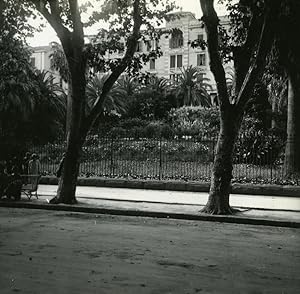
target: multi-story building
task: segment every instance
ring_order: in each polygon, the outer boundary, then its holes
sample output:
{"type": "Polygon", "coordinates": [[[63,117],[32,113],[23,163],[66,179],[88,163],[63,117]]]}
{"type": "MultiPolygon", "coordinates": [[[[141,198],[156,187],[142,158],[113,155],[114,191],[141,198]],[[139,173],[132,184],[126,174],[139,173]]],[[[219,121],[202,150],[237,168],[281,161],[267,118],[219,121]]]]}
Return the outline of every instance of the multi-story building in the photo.
{"type": "Polygon", "coordinates": [[[50,75],[54,78],[53,82],[60,84],[61,87],[66,90],[67,89],[67,85],[66,84],[63,80],[58,71],[52,69],[51,65],[52,61],[52,59],[51,54],[53,50],[52,49],[51,42],[49,45],[45,46],[31,47],[32,53],[30,60],[31,64],[37,69],[41,71],[47,71],[49,75],[50,75]]]}
{"type": "MultiPolygon", "coordinates": [[[[196,40],[200,40],[206,41],[206,34],[204,26],[200,20],[196,19],[194,14],[190,12],[179,12],[174,14],[174,18],[166,23],[166,32],[170,31],[173,29],[179,29],[176,34],[172,36],[170,33],[167,38],[165,34],[160,38],[159,42],[163,55],[157,59],[149,62],[144,68],[145,71],[155,74],[159,77],[169,78],[167,79],[177,80],[178,76],[182,74],[182,69],[190,66],[197,67],[199,71],[199,75],[206,79],[213,86],[212,94],[216,93],[216,89],[214,77],[209,67],[209,57],[207,48],[192,48],[191,43],[196,40]]],[[[233,69],[232,64],[227,64],[225,67],[225,72],[232,75],[233,69]]],[[[229,24],[226,17],[221,17],[220,20],[223,25],[229,24]]],[[[147,46],[139,46],[139,48],[145,48],[142,50],[147,50],[147,46]]]]}
{"type": "MultiPolygon", "coordinates": [[[[146,52],[158,46],[162,49],[163,55],[157,59],[151,59],[143,68],[143,70],[161,77],[173,80],[177,80],[183,69],[192,66],[197,67],[199,71],[199,75],[206,79],[212,86],[211,94],[215,94],[216,90],[214,78],[212,73],[209,68],[209,58],[207,48],[192,48],[190,42],[197,40],[206,40],[206,33],[202,22],[195,18],[194,14],[190,12],[182,12],[173,13],[174,17],[167,21],[165,29],[166,33],[162,35],[158,43],[153,40],[148,42],[140,41],[138,45],[137,52],[146,52]],[[175,29],[176,34],[167,33],[175,29]]],[[[31,61],[39,70],[47,70],[55,77],[55,81],[62,84],[63,82],[58,72],[51,70],[51,42],[49,46],[34,47],[31,61]]],[[[123,53],[118,54],[111,54],[107,58],[119,58],[123,53]]],[[[232,73],[232,67],[230,64],[224,70],[232,73]]],[[[221,23],[226,24],[226,17],[220,17],[221,23]]],[[[91,35],[86,38],[91,40],[91,35]]]]}
{"type": "Polygon", "coordinates": [[[161,77],[172,79],[176,79],[177,75],[180,75],[183,67],[188,68],[190,65],[199,67],[199,71],[205,75],[210,75],[208,61],[208,57],[207,50],[203,50],[199,48],[191,48],[190,42],[199,39],[205,40],[206,36],[205,31],[199,20],[197,20],[192,12],[178,12],[178,17],[174,12],[175,17],[166,23],[166,30],[167,32],[173,29],[178,29],[174,35],[168,33],[160,38],[159,45],[163,53],[161,57],[154,61],[149,63],[145,68],[148,72],[154,73],[161,77]]]}

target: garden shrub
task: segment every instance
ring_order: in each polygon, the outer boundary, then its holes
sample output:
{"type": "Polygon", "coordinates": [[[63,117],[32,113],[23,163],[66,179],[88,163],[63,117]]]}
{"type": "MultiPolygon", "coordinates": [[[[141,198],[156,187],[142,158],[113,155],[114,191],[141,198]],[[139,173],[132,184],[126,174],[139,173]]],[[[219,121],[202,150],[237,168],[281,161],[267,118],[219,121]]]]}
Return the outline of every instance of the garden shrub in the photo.
{"type": "Polygon", "coordinates": [[[274,132],[270,131],[255,131],[243,132],[240,136],[236,144],[235,148],[234,159],[234,163],[242,163],[258,165],[266,165],[277,164],[281,163],[280,158],[284,149],[285,141],[283,137],[276,132],[274,132]]]}
{"type": "Polygon", "coordinates": [[[148,123],[149,122],[145,120],[140,118],[126,118],[128,119],[123,119],[119,121],[118,127],[128,130],[130,130],[134,127],[145,127],[148,123]]]}
{"type": "Polygon", "coordinates": [[[172,101],[172,97],[153,89],[149,88],[145,88],[140,91],[134,94],[131,98],[128,103],[128,107],[126,116],[130,118],[140,118],[146,120],[159,119],[163,119],[167,117],[168,111],[175,105],[172,101]]]}
{"type": "Polygon", "coordinates": [[[236,143],[234,157],[234,163],[244,163],[258,165],[265,165],[276,164],[281,163],[281,158],[283,154],[284,150],[285,140],[285,131],[277,129],[272,129],[268,128],[268,123],[267,125],[266,120],[261,113],[256,113],[252,111],[244,117],[243,124],[242,122],[239,138],[236,143]]]}
{"type": "Polygon", "coordinates": [[[217,108],[209,108],[209,109],[197,106],[198,107],[190,106],[184,106],[184,107],[173,109],[169,112],[169,119],[171,126],[176,134],[181,137],[186,136],[198,137],[204,135],[214,135],[218,133],[219,127],[219,114],[217,108]]]}
{"type": "MultiPolygon", "coordinates": [[[[166,122],[159,120],[147,121],[139,119],[129,119],[122,121],[116,126],[110,129],[106,136],[110,136],[124,138],[129,137],[138,139],[139,138],[157,138],[161,137],[166,138],[174,138],[174,132],[172,128],[166,122]]],[[[87,146],[90,144],[90,139],[88,139],[87,146]]]]}
{"type": "Polygon", "coordinates": [[[64,143],[62,144],[58,142],[56,143],[49,143],[45,145],[41,146],[37,146],[28,150],[32,153],[36,153],[39,155],[41,163],[47,163],[51,162],[56,164],[60,162],[61,159],[66,147],[64,143]]]}
{"type": "Polygon", "coordinates": [[[147,126],[142,130],[143,137],[150,138],[161,138],[159,137],[165,138],[169,138],[173,137],[174,133],[171,127],[167,124],[162,121],[151,121],[153,122],[149,122],[147,126]]]}

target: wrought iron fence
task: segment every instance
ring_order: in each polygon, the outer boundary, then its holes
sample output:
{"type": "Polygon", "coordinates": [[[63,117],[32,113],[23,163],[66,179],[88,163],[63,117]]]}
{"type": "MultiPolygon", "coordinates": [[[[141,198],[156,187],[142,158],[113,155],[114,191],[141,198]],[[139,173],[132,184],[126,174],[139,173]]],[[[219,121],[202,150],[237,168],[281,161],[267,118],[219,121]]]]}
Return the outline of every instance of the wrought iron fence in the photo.
{"type": "MultiPolygon", "coordinates": [[[[80,169],[80,176],[90,176],[123,177],[146,179],[178,179],[187,180],[208,181],[212,170],[215,148],[217,140],[217,136],[199,136],[195,138],[188,137],[176,138],[137,138],[129,136],[125,137],[102,137],[95,135],[88,138],[82,150],[80,169]]],[[[283,138],[248,134],[243,134],[239,137],[235,150],[233,172],[234,180],[242,182],[256,182],[272,183],[284,180],[283,154],[284,142],[283,138]]],[[[39,153],[42,166],[43,175],[54,175],[66,146],[65,142],[58,143],[32,147],[31,152],[39,153]]]]}

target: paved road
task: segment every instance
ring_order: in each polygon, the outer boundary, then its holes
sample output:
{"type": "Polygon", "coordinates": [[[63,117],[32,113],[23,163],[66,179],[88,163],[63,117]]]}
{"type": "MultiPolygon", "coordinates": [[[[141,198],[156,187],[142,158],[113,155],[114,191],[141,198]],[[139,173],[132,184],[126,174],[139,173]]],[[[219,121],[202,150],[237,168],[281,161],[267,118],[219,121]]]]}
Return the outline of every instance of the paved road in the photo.
{"type": "Polygon", "coordinates": [[[76,293],[142,294],[147,293],[159,294],[168,293],[180,294],[195,293],[276,293],[298,293],[300,285],[299,273],[300,269],[299,229],[203,222],[183,221],[134,217],[110,216],[50,211],[4,208],[0,208],[0,288],[2,294],[11,293],[45,294],[76,293]]]}
{"type": "MultiPolygon", "coordinates": [[[[207,201],[208,193],[194,192],[189,192],[153,190],[139,189],[117,188],[77,186],[76,196],[85,198],[89,197],[102,199],[119,200],[127,200],[142,201],[157,202],[172,203],[187,204],[204,205],[207,201]]],[[[231,206],[251,208],[265,208],[270,209],[291,210],[300,211],[300,198],[279,196],[253,195],[248,195],[232,194],[230,197],[231,206]]],[[[40,195],[55,195],[58,187],[54,185],[39,185],[39,189],[38,191],[40,195]]]]}

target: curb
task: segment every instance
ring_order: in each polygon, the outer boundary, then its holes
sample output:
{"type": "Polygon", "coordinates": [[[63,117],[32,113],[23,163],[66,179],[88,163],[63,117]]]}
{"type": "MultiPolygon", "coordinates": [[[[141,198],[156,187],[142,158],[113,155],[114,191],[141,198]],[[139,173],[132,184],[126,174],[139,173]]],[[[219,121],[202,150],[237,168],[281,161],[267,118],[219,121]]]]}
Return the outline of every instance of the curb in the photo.
{"type": "MultiPolygon", "coordinates": [[[[77,185],[82,186],[108,187],[117,188],[149,189],[156,190],[184,191],[195,192],[209,192],[210,183],[191,182],[175,181],[166,181],[144,180],[111,179],[103,178],[92,178],[78,178],[77,185]]],[[[234,183],[232,186],[232,194],[260,195],[277,196],[300,197],[300,186],[287,186],[264,184],[265,185],[242,184],[234,183]]],[[[43,176],[40,181],[40,184],[51,185],[58,185],[58,178],[51,176],[43,176]]]]}
{"type": "Polygon", "coordinates": [[[196,215],[192,214],[176,213],[170,213],[141,210],[112,209],[108,208],[87,207],[87,206],[70,205],[58,204],[59,205],[49,204],[37,204],[33,203],[11,202],[0,202],[0,207],[20,208],[37,209],[63,211],[78,212],[89,213],[102,214],[145,217],[178,219],[183,220],[202,221],[206,221],[228,223],[244,224],[255,225],[272,226],[279,227],[300,228],[300,222],[290,221],[286,221],[270,219],[254,218],[249,218],[237,216],[226,216],[212,215],[200,214],[196,215]]]}

